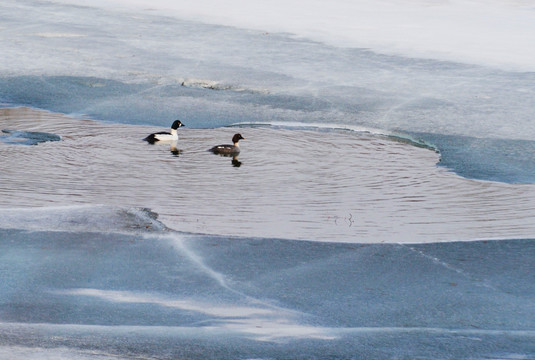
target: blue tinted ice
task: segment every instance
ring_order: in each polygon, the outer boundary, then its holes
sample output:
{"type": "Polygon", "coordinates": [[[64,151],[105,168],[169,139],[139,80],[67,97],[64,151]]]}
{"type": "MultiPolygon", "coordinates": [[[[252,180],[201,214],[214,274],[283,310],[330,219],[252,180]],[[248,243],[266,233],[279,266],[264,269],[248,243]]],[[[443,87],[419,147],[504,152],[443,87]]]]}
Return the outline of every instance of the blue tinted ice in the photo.
{"type": "Polygon", "coordinates": [[[4,280],[0,284],[0,346],[13,352],[33,348],[32,354],[51,354],[60,350],[67,352],[70,358],[85,358],[78,351],[90,350],[93,356],[104,354],[135,357],[146,356],[167,359],[186,357],[195,359],[290,358],[366,358],[383,359],[420,357],[437,359],[530,358],[535,352],[534,311],[535,289],[533,285],[535,249],[531,240],[413,245],[379,244],[333,244],[267,239],[252,239],[183,235],[175,233],[147,235],[75,232],[26,232],[18,230],[1,230],[0,235],[0,260],[4,280]]]}
{"type": "MultiPolygon", "coordinates": [[[[287,33],[252,30],[195,21],[185,11],[151,12],[142,7],[118,11],[112,6],[88,7],[69,5],[68,1],[43,3],[9,1],[0,5],[6,14],[1,45],[5,61],[0,66],[0,101],[6,105],[26,105],[113,122],[167,126],[171,119],[182,118],[191,128],[213,128],[240,122],[322,123],[334,126],[366,126],[407,135],[420,134],[426,142],[433,142],[441,151],[443,164],[465,177],[514,183],[535,182],[532,149],[535,135],[532,123],[535,99],[534,72],[521,72],[527,63],[518,44],[508,44],[496,50],[486,37],[478,38],[483,28],[493,32],[495,16],[506,24],[515,19],[515,27],[502,27],[495,30],[518,40],[527,36],[533,9],[526,5],[505,4],[481,5],[482,23],[460,22],[473,30],[463,34],[460,28],[444,26],[451,19],[462,20],[475,9],[469,4],[436,3],[436,8],[445,10],[442,17],[433,24],[450,32],[441,35],[471,42],[456,41],[454,49],[440,51],[435,48],[450,44],[418,38],[423,44],[412,46],[414,57],[408,50],[382,53],[356,47],[359,30],[347,34],[332,25],[353,26],[349,18],[326,18],[331,39],[313,32],[299,23],[295,24],[296,35],[309,34],[312,39],[287,33]],[[520,66],[492,67],[501,60],[520,66]],[[511,156],[501,155],[504,141],[511,156]],[[457,145],[454,152],[448,144],[450,138],[457,145]],[[482,140],[465,142],[466,138],[482,140]],[[503,53],[511,45],[511,53],[503,53]],[[315,35],[324,42],[314,41],[315,35]]],[[[416,16],[414,26],[430,26],[425,20],[433,7],[412,3],[404,5],[409,14],[416,16]]],[[[399,24],[399,18],[382,8],[370,14],[387,14],[402,33],[409,28],[399,24]]],[[[381,37],[382,31],[371,32],[370,48],[385,49],[375,37],[381,37]]],[[[286,16],[296,9],[289,5],[277,29],[291,27],[286,16]]],[[[181,5],[154,3],[156,10],[181,5]]],[[[384,2],[384,6],[400,10],[396,2],[384,2]]],[[[244,5],[245,13],[255,9],[244,5]]],[[[201,11],[221,12],[216,9],[209,8],[201,11]]]]}
{"type": "Polygon", "coordinates": [[[1,141],[7,144],[26,145],[36,145],[43,142],[56,141],[60,141],[61,137],[55,134],[43,132],[20,131],[10,130],[4,129],[0,135],[0,141],[1,141]]]}

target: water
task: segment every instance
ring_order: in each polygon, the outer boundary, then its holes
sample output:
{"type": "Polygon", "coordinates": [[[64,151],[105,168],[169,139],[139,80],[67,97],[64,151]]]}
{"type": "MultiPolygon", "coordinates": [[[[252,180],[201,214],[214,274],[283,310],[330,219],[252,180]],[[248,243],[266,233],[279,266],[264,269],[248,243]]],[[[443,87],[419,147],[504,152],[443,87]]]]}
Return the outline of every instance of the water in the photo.
{"type": "Polygon", "coordinates": [[[532,56],[534,7],[526,2],[498,0],[490,2],[365,1],[328,3],[291,1],[283,4],[232,1],[225,6],[206,0],[191,4],[161,1],[143,2],[6,1],[0,4],[0,104],[0,231],[0,358],[40,358],[347,359],[351,358],[398,359],[534,359],[534,331],[535,129],[532,121],[535,96],[532,56]],[[178,117],[184,124],[177,144],[150,145],[141,140],[151,132],[165,130],[178,117]],[[217,144],[228,143],[235,132],[245,135],[237,158],[215,156],[206,150],[217,144]]]}
{"type": "MultiPolygon", "coordinates": [[[[25,127],[60,135],[63,141],[44,143],[36,147],[0,145],[4,168],[0,180],[5,186],[0,191],[4,206],[12,215],[15,208],[105,204],[120,207],[151,208],[169,228],[185,232],[341,242],[429,242],[491,238],[529,237],[535,230],[535,187],[531,185],[516,186],[502,183],[470,181],[434,165],[440,158],[435,151],[382,136],[348,130],[245,127],[218,129],[179,128],[180,139],[175,152],[169,144],[151,145],[141,140],[146,134],[159,129],[155,127],[121,125],[79,120],[28,109],[19,109],[0,112],[0,126],[25,127]],[[235,159],[217,156],[207,151],[214,145],[229,142],[235,132],[241,132],[246,139],[241,141],[242,153],[235,159]],[[28,169],[39,176],[28,177],[28,169]]],[[[17,222],[11,216],[1,224],[5,227],[17,222]]]]}

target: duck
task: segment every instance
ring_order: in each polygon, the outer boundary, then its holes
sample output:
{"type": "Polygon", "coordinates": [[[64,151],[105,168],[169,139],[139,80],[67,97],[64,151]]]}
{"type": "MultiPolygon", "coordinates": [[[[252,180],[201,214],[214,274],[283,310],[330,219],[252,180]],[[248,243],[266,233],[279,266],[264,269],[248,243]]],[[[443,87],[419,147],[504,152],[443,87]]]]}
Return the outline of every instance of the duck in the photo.
{"type": "Polygon", "coordinates": [[[221,155],[232,156],[238,155],[240,153],[239,140],[245,140],[245,138],[240,134],[238,133],[234,135],[232,139],[233,145],[227,144],[214,146],[209,150],[215,154],[221,155]]]}
{"type": "Polygon", "coordinates": [[[151,144],[154,144],[158,142],[168,142],[177,141],[178,139],[177,129],[180,127],[185,126],[180,120],[175,120],[172,124],[171,128],[171,132],[161,132],[153,133],[147,136],[147,137],[143,139],[151,144]]]}

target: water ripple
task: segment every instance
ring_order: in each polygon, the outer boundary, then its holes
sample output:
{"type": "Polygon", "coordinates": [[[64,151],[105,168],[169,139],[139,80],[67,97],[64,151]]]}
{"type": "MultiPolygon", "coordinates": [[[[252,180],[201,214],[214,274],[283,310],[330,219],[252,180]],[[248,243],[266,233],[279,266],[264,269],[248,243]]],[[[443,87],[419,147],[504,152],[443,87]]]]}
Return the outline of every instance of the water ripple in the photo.
{"type": "Polygon", "coordinates": [[[99,204],[124,207],[147,207],[160,214],[160,218],[168,227],[185,232],[325,241],[360,242],[426,242],[491,238],[533,237],[535,233],[535,186],[467,180],[437,166],[438,154],[429,150],[359,132],[270,128],[264,127],[238,129],[247,139],[241,143],[240,167],[233,166],[233,159],[214,155],[205,150],[218,143],[227,143],[237,129],[180,129],[179,156],[167,145],[149,145],[140,139],[159,128],[121,125],[74,119],[46,112],[21,108],[1,110],[0,127],[28,131],[41,131],[58,134],[63,141],[24,147],[0,143],[0,196],[3,208],[99,204]]]}

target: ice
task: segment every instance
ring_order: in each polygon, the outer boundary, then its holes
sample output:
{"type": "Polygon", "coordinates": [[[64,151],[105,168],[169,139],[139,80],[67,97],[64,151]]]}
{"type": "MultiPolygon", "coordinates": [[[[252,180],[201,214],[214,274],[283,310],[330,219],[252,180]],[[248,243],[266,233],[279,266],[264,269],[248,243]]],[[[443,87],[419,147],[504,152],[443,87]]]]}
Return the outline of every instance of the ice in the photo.
{"type": "Polygon", "coordinates": [[[49,133],[41,132],[17,131],[12,130],[4,129],[2,131],[5,135],[0,134],[0,141],[8,144],[25,145],[36,145],[43,142],[52,141],[60,141],[61,139],[59,135],[49,133]]]}
{"type": "Polygon", "coordinates": [[[533,307],[533,240],[513,240],[413,245],[381,244],[370,245],[314,243],[272,239],[250,239],[178,234],[173,232],[161,234],[133,234],[0,230],[0,268],[6,279],[0,285],[0,354],[20,354],[77,358],[113,356],[123,357],[190,358],[277,358],[287,353],[301,354],[296,358],[362,356],[383,359],[408,354],[430,358],[498,358],[507,354],[530,357],[534,354],[533,307]]]}
{"type": "Polygon", "coordinates": [[[25,359],[30,360],[34,359],[39,360],[70,360],[74,359],[79,360],[108,360],[111,358],[118,360],[129,359],[129,357],[123,357],[105,352],[81,350],[74,350],[67,347],[48,348],[44,347],[12,346],[0,346],[0,359],[25,359]]]}
{"type": "MultiPolygon", "coordinates": [[[[112,1],[77,1],[76,4],[116,9],[126,8],[151,11],[176,17],[263,31],[284,32],[319,41],[339,47],[369,48],[376,51],[405,55],[498,66],[534,71],[532,60],[535,56],[531,43],[535,43],[535,7],[530,2],[502,0],[486,1],[428,1],[424,0],[400,1],[393,0],[375,1],[370,0],[325,2],[319,0],[309,1],[298,0],[270,2],[235,0],[223,4],[213,0],[205,0],[194,2],[161,0],[153,1],[141,0],[133,1],[116,0],[112,1]]],[[[64,3],[74,3],[68,0],[60,0],[64,3]]]]}
{"type": "MultiPolygon", "coordinates": [[[[243,121],[273,120],[341,123],[417,132],[529,140],[535,139],[535,131],[531,123],[534,94],[532,73],[512,73],[501,70],[458,63],[420,59],[412,53],[405,57],[380,55],[351,44],[336,47],[284,34],[273,34],[187,21],[187,10],[174,3],[150,3],[150,8],[178,6],[177,13],[170,11],[165,16],[145,10],[115,12],[109,3],[98,8],[61,5],[55,2],[35,7],[28,1],[4,6],[12,23],[1,43],[6,61],[0,67],[3,79],[0,96],[11,103],[30,105],[68,113],[86,114],[100,119],[133,123],[163,123],[178,113],[190,119],[191,127],[213,127],[243,121]],[[41,55],[37,60],[33,55],[36,51],[41,55]]],[[[403,4],[385,1],[376,6],[419,8],[423,19],[444,8],[462,7],[459,2],[429,6],[416,3],[403,4]]],[[[529,16],[533,14],[532,7],[502,6],[506,8],[499,14],[517,23],[516,12],[529,16]]],[[[514,32],[504,25],[496,30],[521,40],[535,31],[514,32]]],[[[493,6],[478,5],[478,18],[485,18],[493,6]]],[[[239,3],[246,13],[263,7],[255,1],[252,6],[239,3]]],[[[290,11],[298,10],[299,1],[284,8],[290,11]]],[[[277,11],[282,25],[288,23],[283,12],[277,11]]],[[[342,12],[343,8],[328,4],[329,10],[342,12]]],[[[220,6],[212,6],[209,10],[221,14],[220,6]]],[[[459,32],[458,36],[466,37],[475,32],[459,32]]],[[[359,17],[368,12],[352,9],[359,17]]],[[[366,18],[381,19],[380,13],[373,17],[366,14],[366,18]]],[[[317,11],[328,18],[328,10],[317,11]]],[[[468,9],[478,4],[464,4],[468,9]]],[[[493,39],[484,29],[480,32],[493,39]]],[[[372,4],[358,5],[365,9],[372,4]]],[[[476,54],[480,49],[469,47],[476,54]]],[[[390,15],[401,20],[402,15],[390,15]]],[[[359,23],[357,17],[350,23],[359,23]]],[[[198,5],[187,4],[190,9],[198,5]]]]}
{"type": "Polygon", "coordinates": [[[0,208],[0,228],[9,229],[23,229],[31,231],[63,231],[86,232],[100,232],[105,231],[130,233],[135,232],[160,231],[165,230],[165,226],[156,220],[157,214],[152,213],[149,209],[133,208],[124,208],[102,205],[71,205],[67,206],[53,206],[34,208],[0,208]]]}
{"type": "Polygon", "coordinates": [[[235,1],[224,8],[208,0],[193,4],[182,2],[138,2],[131,6],[122,1],[78,4],[67,1],[40,3],[29,0],[2,3],[5,22],[1,38],[4,60],[0,66],[0,102],[12,105],[26,105],[114,122],[168,126],[169,119],[182,118],[190,128],[214,128],[241,122],[327,123],[336,126],[358,126],[422,137],[443,150],[444,163],[466,177],[509,182],[533,182],[532,153],[513,141],[535,139],[532,105],[535,101],[534,73],[531,67],[533,27],[535,9],[528,3],[500,1],[487,2],[475,1],[426,2],[370,1],[307,4],[305,13],[302,1],[294,0],[281,7],[254,2],[235,1]],[[474,141],[455,156],[450,150],[445,136],[456,137],[454,142],[462,144],[464,138],[510,140],[513,156],[492,157],[500,150],[492,141],[474,141]],[[491,162],[497,169],[489,173],[479,171],[491,162]]]}
{"type": "Polygon", "coordinates": [[[1,143],[0,276],[0,358],[119,359],[127,358],[190,359],[532,359],[535,353],[534,216],[534,189],[534,184],[535,6],[526,0],[432,0],[284,1],[140,1],[5,0],[0,3],[0,105],[8,107],[21,105],[61,112],[72,117],[25,109],[2,109],[0,129],[61,135],[61,140],[27,147],[1,143]],[[241,168],[205,150],[235,133],[237,125],[248,140],[240,154],[241,168]],[[169,146],[152,146],[141,140],[149,133],[166,129],[178,117],[188,126],[179,136],[181,153],[175,154],[169,146]]]}

